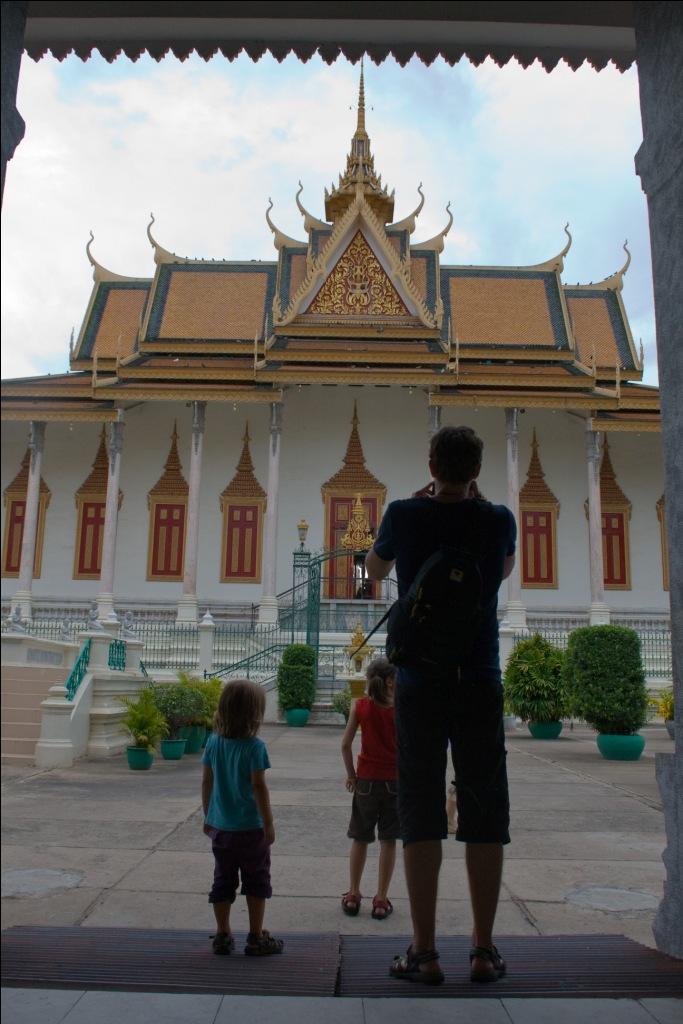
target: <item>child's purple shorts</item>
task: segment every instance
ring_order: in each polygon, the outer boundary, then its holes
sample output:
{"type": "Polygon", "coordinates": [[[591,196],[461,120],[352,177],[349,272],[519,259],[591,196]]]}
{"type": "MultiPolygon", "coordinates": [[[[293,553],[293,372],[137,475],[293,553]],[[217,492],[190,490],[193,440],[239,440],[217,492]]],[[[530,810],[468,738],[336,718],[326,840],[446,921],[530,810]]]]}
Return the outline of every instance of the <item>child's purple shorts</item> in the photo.
{"type": "Polygon", "coordinates": [[[270,847],[265,841],[263,829],[239,831],[227,831],[215,829],[211,832],[213,854],[215,859],[214,880],[209,897],[209,903],[234,902],[241,876],[241,894],[263,898],[270,898],[272,894],[270,875],[270,847]]]}

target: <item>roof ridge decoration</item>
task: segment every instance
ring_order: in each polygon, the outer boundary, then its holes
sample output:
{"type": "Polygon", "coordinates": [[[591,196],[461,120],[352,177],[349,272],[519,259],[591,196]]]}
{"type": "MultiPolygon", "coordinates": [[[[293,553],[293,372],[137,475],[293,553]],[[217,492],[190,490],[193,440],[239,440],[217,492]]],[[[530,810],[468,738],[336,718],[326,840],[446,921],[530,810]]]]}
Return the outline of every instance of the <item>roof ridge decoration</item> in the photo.
{"type": "Polygon", "coordinates": [[[90,236],[86,246],[86,254],[89,261],[93,268],[93,279],[96,283],[103,282],[124,282],[144,280],[143,278],[126,276],[118,274],[105,268],[96,260],[92,254],[91,247],[95,237],[91,229],[90,236]]]}
{"type": "MultiPolygon", "coordinates": [[[[305,312],[304,303],[310,298],[309,305],[313,302],[325,279],[334,268],[329,266],[330,257],[338,250],[347,233],[350,241],[355,233],[354,228],[361,230],[361,222],[366,224],[389,269],[388,278],[400,294],[402,290],[415,310],[415,314],[425,326],[432,328],[441,326],[439,314],[433,316],[409,273],[407,263],[400,258],[386,236],[385,226],[374,213],[368,204],[363,193],[359,189],[353,202],[336,224],[322,249],[316,257],[309,254],[307,274],[283,313],[280,308],[279,297],[275,297],[273,304],[274,326],[282,327],[292,322],[299,313],[305,312]]],[[[366,242],[373,248],[365,233],[361,231],[366,242]]],[[[339,259],[344,254],[340,250],[339,259]]]]}
{"type": "Polygon", "coordinates": [[[232,479],[220,495],[221,509],[222,511],[226,498],[251,498],[265,501],[267,494],[256,478],[250,452],[250,443],[249,426],[247,421],[243,438],[243,445],[242,450],[235,473],[232,479]]]}
{"type": "Polygon", "coordinates": [[[369,136],[366,130],[365,119],[364,64],[361,57],[361,70],[360,74],[356,129],[352,138],[345,171],[339,175],[338,186],[332,186],[331,192],[325,189],[325,215],[328,221],[333,222],[346,211],[355,194],[360,190],[364,193],[371,207],[376,207],[382,218],[383,226],[393,219],[394,193],[389,194],[386,185],[382,186],[381,175],[376,174],[369,136]]]}
{"type": "Polygon", "coordinates": [[[615,472],[612,464],[608,439],[606,433],[604,437],[601,465],[600,470],[600,487],[601,507],[616,510],[631,510],[631,503],[622,490],[617,481],[615,472]]]}
{"type": "MultiPolygon", "coordinates": [[[[79,499],[91,496],[101,497],[106,496],[109,470],[109,459],[106,440],[106,429],[103,424],[100,434],[98,448],[90,473],[76,492],[75,497],[77,507],[79,499]]],[[[119,489],[119,509],[123,499],[123,493],[119,489]]]]}
{"type": "Polygon", "coordinates": [[[625,240],[623,247],[627,257],[625,262],[621,269],[604,279],[598,282],[591,282],[587,284],[565,285],[565,288],[591,290],[609,290],[617,292],[621,291],[623,287],[623,279],[631,263],[631,254],[628,248],[628,240],[625,240]]]}
{"type": "Polygon", "coordinates": [[[327,222],[320,220],[308,212],[300,201],[300,196],[303,190],[303,184],[299,179],[299,187],[295,198],[297,207],[304,218],[304,228],[308,234],[311,230],[330,231],[333,227],[332,223],[327,222]]]}
{"type": "Polygon", "coordinates": [[[151,497],[164,497],[168,496],[179,497],[185,497],[189,492],[189,486],[183,475],[178,452],[178,446],[177,421],[174,422],[169,452],[164,467],[164,472],[152,489],[148,493],[148,502],[151,497]]]}
{"type": "Polygon", "coordinates": [[[342,468],[324,483],[320,489],[324,500],[326,492],[336,490],[350,490],[357,494],[366,491],[379,491],[384,498],[386,494],[386,487],[371,472],[367,467],[359,433],[359,422],[356,400],[354,402],[352,426],[343,460],[342,468]]]}
{"type": "Polygon", "coordinates": [[[412,245],[410,249],[417,250],[432,250],[441,253],[444,247],[444,241],[452,226],[453,222],[453,216],[451,210],[451,204],[449,200],[446,207],[446,211],[449,219],[445,227],[436,235],[432,238],[426,241],[412,245]]]}
{"type": "Polygon", "coordinates": [[[265,216],[268,225],[274,236],[274,246],[278,251],[284,247],[307,248],[308,242],[297,240],[287,235],[279,230],[270,217],[270,213],[274,205],[270,196],[268,200],[269,204],[266,210],[265,216]]]}
{"type": "Polygon", "coordinates": [[[525,267],[523,269],[541,271],[545,270],[554,271],[561,275],[564,267],[564,259],[571,247],[573,240],[572,236],[569,230],[569,221],[564,226],[564,231],[567,236],[567,241],[563,249],[555,256],[541,263],[525,267]]]}
{"type": "Polygon", "coordinates": [[[538,451],[539,447],[535,427],[533,430],[531,447],[532,451],[526,481],[519,493],[519,499],[520,505],[527,505],[537,507],[552,507],[559,511],[560,503],[546,482],[538,451]]]}
{"type": "Polygon", "coordinates": [[[147,227],[147,235],[151,245],[154,250],[154,260],[157,265],[168,263],[191,263],[196,261],[188,257],[182,257],[177,255],[162,247],[153,236],[151,232],[151,228],[155,221],[154,213],[150,213],[150,221],[147,227]]]}
{"type": "MultiPolygon", "coordinates": [[[[8,484],[4,491],[5,500],[9,494],[17,494],[25,497],[28,488],[29,470],[31,455],[31,450],[28,446],[21,462],[19,471],[12,481],[8,484]]],[[[51,492],[41,474],[39,488],[39,492],[41,496],[51,497],[51,492]]]]}
{"type": "Polygon", "coordinates": [[[399,221],[386,225],[386,231],[401,231],[406,230],[410,236],[414,232],[416,221],[424,206],[425,198],[422,188],[422,182],[420,182],[417,188],[420,198],[418,205],[411,214],[399,221]]]}

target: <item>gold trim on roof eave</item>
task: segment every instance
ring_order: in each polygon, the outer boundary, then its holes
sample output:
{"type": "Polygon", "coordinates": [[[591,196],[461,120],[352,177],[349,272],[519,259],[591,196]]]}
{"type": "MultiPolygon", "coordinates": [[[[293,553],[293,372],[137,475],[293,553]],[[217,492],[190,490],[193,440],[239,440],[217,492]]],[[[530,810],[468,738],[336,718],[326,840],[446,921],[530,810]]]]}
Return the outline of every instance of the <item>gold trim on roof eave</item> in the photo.
{"type": "Polygon", "coordinates": [[[495,393],[487,392],[464,391],[457,394],[451,394],[439,392],[429,392],[429,406],[480,406],[504,408],[509,407],[530,407],[564,409],[596,409],[617,410],[616,401],[598,397],[592,394],[584,395],[548,396],[541,393],[499,392],[495,393]]]}
{"type": "Polygon", "coordinates": [[[273,330],[273,338],[321,337],[348,338],[358,337],[363,338],[377,337],[389,339],[405,337],[423,339],[427,341],[441,340],[441,332],[438,327],[432,328],[416,324],[391,324],[387,321],[379,324],[370,322],[357,324],[348,322],[332,324],[316,321],[315,322],[301,323],[292,322],[284,326],[275,326],[273,330]]]}
{"type": "Polygon", "coordinates": [[[393,370],[371,370],[360,368],[354,370],[349,367],[343,367],[336,372],[331,369],[291,370],[287,369],[259,371],[258,379],[276,384],[280,383],[305,384],[327,383],[338,384],[385,384],[396,383],[415,387],[439,384],[439,376],[432,372],[416,373],[409,369],[405,371],[393,370]]]}
{"type": "Polygon", "coordinates": [[[270,356],[271,362],[278,362],[296,364],[304,363],[313,365],[317,363],[347,362],[356,364],[360,361],[371,363],[396,365],[397,363],[412,364],[407,368],[412,368],[412,365],[433,364],[439,366],[445,365],[444,354],[422,351],[402,353],[395,350],[384,352],[377,349],[366,350],[358,348],[353,350],[336,349],[331,351],[314,349],[304,350],[293,350],[287,349],[271,351],[270,356]]]}
{"type": "Polygon", "coordinates": [[[248,380],[253,381],[255,377],[253,366],[238,368],[224,367],[220,369],[180,367],[139,367],[125,368],[119,367],[118,376],[120,380],[150,379],[165,380],[186,379],[227,380],[248,380]]]}
{"type": "Polygon", "coordinates": [[[638,433],[647,432],[661,433],[661,421],[655,421],[639,422],[636,420],[625,419],[621,420],[603,420],[598,417],[593,417],[591,420],[591,429],[600,432],[634,432],[638,433]]]}
{"type": "Polygon", "coordinates": [[[151,340],[141,340],[138,355],[181,353],[187,355],[206,354],[223,355],[227,354],[248,355],[253,354],[254,340],[250,340],[235,341],[231,340],[212,342],[191,339],[167,341],[151,340]]]}
{"type": "Polygon", "coordinates": [[[61,412],[52,411],[16,409],[1,409],[0,416],[1,421],[31,421],[76,422],[80,421],[87,422],[116,422],[119,418],[119,413],[117,409],[97,409],[81,411],[74,410],[61,412]]]}
{"type": "Polygon", "coordinates": [[[64,398],[89,398],[93,386],[89,379],[85,384],[80,387],[51,388],[41,391],[37,384],[12,386],[3,386],[0,392],[1,400],[16,398],[35,398],[39,396],[47,399],[64,398]]]}
{"type": "Polygon", "coordinates": [[[230,389],[186,388],[179,387],[174,389],[154,390],[143,388],[126,387],[107,388],[107,394],[116,399],[133,399],[149,401],[198,400],[204,401],[261,402],[282,402],[282,389],[275,389],[266,391],[230,389]]]}

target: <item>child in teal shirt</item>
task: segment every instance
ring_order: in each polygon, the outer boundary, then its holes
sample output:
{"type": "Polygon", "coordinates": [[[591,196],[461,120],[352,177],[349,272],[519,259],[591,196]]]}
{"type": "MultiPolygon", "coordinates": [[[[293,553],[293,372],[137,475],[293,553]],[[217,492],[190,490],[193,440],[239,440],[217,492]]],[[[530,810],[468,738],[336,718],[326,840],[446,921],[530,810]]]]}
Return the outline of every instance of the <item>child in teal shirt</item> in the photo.
{"type": "Polygon", "coordinates": [[[265,712],[265,694],[261,687],[247,680],[233,680],[226,684],[222,692],[213,728],[203,755],[202,802],[204,814],[203,832],[211,837],[215,862],[214,881],[209,897],[216,918],[217,932],[213,939],[213,951],[220,955],[230,954],[235,946],[229,923],[230,911],[241,877],[241,891],[247,901],[250,929],[244,951],[246,955],[264,956],[283,952],[283,943],[263,929],[265,902],[272,894],[270,875],[270,849],[275,837],[265,771],[270,765],[266,746],[257,735],[265,712]]]}

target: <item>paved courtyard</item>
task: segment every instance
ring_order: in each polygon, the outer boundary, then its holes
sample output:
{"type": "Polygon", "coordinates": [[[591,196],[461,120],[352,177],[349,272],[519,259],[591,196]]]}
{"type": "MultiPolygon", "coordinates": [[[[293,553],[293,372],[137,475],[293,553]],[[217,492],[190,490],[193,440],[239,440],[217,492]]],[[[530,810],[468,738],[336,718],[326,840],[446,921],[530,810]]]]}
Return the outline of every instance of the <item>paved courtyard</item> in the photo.
{"type": "MultiPolygon", "coordinates": [[[[158,759],[150,772],[130,772],[123,758],[100,762],[81,761],[70,769],[39,770],[2,767],[3,929],[16,924],[177,927],[212,930],[213,920],[206,896],[213,866],[209,842],[201,832],[199,755],[175,763],[158,759]]],[[[653,947],[651,924],[662,890],[663,817],[654,772],[654,752],[672,749],[663,727],[646,728],[647,747],[640,762],[606,762],[598,753],[592,732],[566,729],[557,741],[533,741],[521,727],[508,741],[513,823],[512,842],[508,848],[498,926],[498,934],[618,933],[653,947]]],[[[390,892],[396,912],[386,923],[371,920],[368,904],[375,890],[376,850],[372,849],[362,889],[368,900],[357,919],[342,915],[338,897],[348,887],[346,831],[350,807],[339,750],[341,728],[317,726],[295,729],[271,725],[263,729],[273,767],[268,774],[275,817],[276,841],[273,851],[273,894],[265,924],[273,931],[337,931],[348,934],[406,934],[411,927],[401,860],[390,892]]],[[[442,933],[464,934],[470,927],[462,846],[450,840],[445,846],[438,927],[442,933]]],[[[238,898],[233,920],[236,931],[247,931],[244,901],[238,898]]]]}

